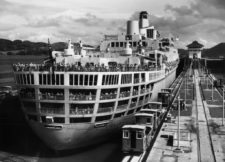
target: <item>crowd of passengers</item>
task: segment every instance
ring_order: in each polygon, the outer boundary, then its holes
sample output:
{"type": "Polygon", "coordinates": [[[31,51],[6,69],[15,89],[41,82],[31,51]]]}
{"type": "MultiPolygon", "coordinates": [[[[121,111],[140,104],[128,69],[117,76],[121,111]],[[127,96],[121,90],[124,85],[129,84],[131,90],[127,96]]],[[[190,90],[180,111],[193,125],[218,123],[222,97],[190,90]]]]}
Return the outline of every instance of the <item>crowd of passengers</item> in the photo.
{"type": "Polygon", "coordinates": [[[64,99],[64,94],[61,92],[54,93],[52,92],[40,92],[40,95],[41,99],[64,99]]]}
{"type": "MultiPolygon", "coordinates": [[[[23,64],[19,63],[17,64],[13,64],[13,70],[16,71],[49,71],[53,69],[55,70],[53,71],[79,71],[86,72],[84,71],[99,72],[113,72],[132,71],[152,71],[156,70],[156,66],[154,65],[135,65],[137,64],[132,65],[118,64],[114,66],[104,66],[104,64],[100,65],[98,64],[92,65],[94,64],[87,64],[84,66],[78,65],[78,63],[71,65],[64,65],[60,63],[55,64],[53,67],[49,64],[32,64],[34,63],[27,64],[23,64]]],[[[161,70],[161,66],[157,66],[157,70],[161,70]]],[[[171,68],[173,67],[168,67],[171,68]]]]}
{"type": "Polygon", "coordinates": [[[87,107],[88,108],[76,107],[75,108],[71,108],[70,110],[70,114],[80,115],[87,114],[92,114],[93,112],[93,108],[87,107]]]}
{"type": "Polygon", "coordinates": [[[69,94],[70,98],[70,100],[94,100],[95,99],[95,95],[91,95],[93,94],[91,93],[88,95],[84,93],[78,92],[80,93],[71,93],[69,94]]]}

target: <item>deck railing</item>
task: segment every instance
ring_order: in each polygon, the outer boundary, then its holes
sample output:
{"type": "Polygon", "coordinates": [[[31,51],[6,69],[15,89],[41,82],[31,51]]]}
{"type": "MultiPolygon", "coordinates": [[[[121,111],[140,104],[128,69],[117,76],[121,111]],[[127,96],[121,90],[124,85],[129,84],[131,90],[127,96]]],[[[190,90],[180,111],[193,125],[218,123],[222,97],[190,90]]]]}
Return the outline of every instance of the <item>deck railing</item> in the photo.
{"type": "Polygon", "coordinates": [[[40,112],[46,114],[64,114],[65,112],[64,113],[64,108],[53,108],[41,107],[40,112]]]}
{"type": "Polygon", "coordinates": [[[90,100],[95,100],[96,99],[96,95],[70,95],[69,98],[70,100],[74,100],[78,101],[87,100],[85,101],[90,100]]]}
{"type": "Polygon", "coordinates": [[[99,107],[97,113],[102,113],[113,112],[113,107],[99,107]]]}
{"type": "Polygon", "coordinates": [[[138,89],[137,91],[133,91],[132,95],[133,93],[133,96],[138,95],[138,89]]]}
{"type": "Polygon", "coordinates": [[[135,103],[131,103],[130,105],[130,109],[131,108],[136,106],[136,101],[135,103]]]}
{"type": "Polygon", "coordinates": [[[123,104],[125,105],[119,105],[117,108],[117,110],[122,110],[127,108],[128,104],[123,104]]]}
{"type": "MultiPolygon", "coordinates": [[[[92,66],[85,66],[71,65],[67,65],[55,64],[54,66],[54,70],[57,71],[68,71],[87,72],[127,72],[131,71],[135,72],[136,71],[158,71],[162,69],[161,67],[152,67],[147,65],[139,66],[135,66],[135,67],[132,65],[128,66],[120,65],[114,67],[100,66],[96,65],[92,66]]],[[[49,71],[53,68],[51,66],[43,64],[14,64],[13,67],[13,69],[15,72],[20,71],[49,71]]]]}
{"type": "Polygon", "coordinates": [[[39,94],[40,100],[64,100],[64,95],[56,95],[58,94],[54,95],[43,94],[39,94]]]}
{"type": "Polygon", "coordinates": [[[117,97],[117,94],[101,94],[100,99],[101,100],[114,99],[117,97]]]}
{"type": "Polygon", "coordinates": [[[73,115],[82,115],[89,114],[93,114],[93,110],[95,109],[91,108],[71,108],[70,110],[70,114],[73,115]]]}
{"type": "Polygon", "coordinates": [[[129,97],[130,96],[130,92],[121,92],[119,96],[120,98],[129,97]]]}
{"type": "Polygon", "coordinates": [[[25,93],[20,93],[20,97],[24,99],[35,99],[35,94],[25,93]]]}

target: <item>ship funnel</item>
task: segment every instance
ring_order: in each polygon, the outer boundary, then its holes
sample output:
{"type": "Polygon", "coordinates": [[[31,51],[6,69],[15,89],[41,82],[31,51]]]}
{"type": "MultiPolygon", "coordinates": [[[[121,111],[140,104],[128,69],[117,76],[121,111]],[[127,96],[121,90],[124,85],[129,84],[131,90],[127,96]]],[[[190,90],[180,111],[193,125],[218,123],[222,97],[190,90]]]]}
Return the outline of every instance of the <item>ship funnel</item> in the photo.
{"type": "Polygon", "coordinates": [[[148,13],[146,11],[142,11],[140,14],[139,19],[139,27],[140,29],[143,28],[149,27],[148,13]]]}
{"type": "Polygon", "coordinates": [[[139,34],[139,26],[138,21],[127,21],[127,35],[132,35],[139,34]]]}

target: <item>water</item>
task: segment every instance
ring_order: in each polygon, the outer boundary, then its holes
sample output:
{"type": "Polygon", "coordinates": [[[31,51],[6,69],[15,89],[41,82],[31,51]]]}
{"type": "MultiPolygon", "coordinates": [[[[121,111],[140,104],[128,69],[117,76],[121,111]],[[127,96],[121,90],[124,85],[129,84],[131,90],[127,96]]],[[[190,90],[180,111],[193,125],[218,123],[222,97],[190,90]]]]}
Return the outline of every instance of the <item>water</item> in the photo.
{"type": "MultiPolygon", "coordinates": [[[[19,101],[17,97],[8,97],[0,104],[0,153],[1,151],[9,153],[14,154],[25,159],[30,159],[28,161],[34,160],[40,162],[62,162],[60,161],[67,162],[95,162],[93,161],[100,162],[112,162],[121,161],[123,156],[121,149],[121,141],[120,137],[115,138],[110,141],[89,147],[81,149],[73,150],[68,151],[56,152],[50,149],[43,143],[39,139],[32,131],[25,121],[22,114],[19,101]]],[[[0,154],[0,161],[1,159],[1,152],[0,154]]]]}

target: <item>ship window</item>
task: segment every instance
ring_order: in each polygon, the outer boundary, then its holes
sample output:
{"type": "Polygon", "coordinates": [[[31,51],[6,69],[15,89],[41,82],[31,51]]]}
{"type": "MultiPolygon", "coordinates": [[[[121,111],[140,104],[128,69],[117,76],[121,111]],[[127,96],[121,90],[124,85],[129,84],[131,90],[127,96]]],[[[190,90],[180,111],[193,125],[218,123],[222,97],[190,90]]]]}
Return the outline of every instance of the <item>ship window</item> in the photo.
{"type": "Polygon", "coordinates": [[[106,79],[105,85],[108,85],[109,83],[109,74],[108,76],[107,74],[106,79]]]}
{"type": "Polygon", "coordinates": [[[145,82],[145,73],[141,73],[141,78],[142,82],[145,82]]]}
{"type": "Polygon", "coordinates": [[[15,75],[17,76],[17,80],[19,84],[21,84],[20,77],[20,75],[15,75]]]}
{"type": "Polygon", "coordinates": [[[132,47],[132,42],[129,42],[130,47],[132,47]]]}
{"type": "Polygon", "coordinates": [[[22,82],[20,83],[24,84],[23,74],[20,75],[21,79],[22,82]]]}
{"type": "Polygon", "coordinates": [[[27,74],[27,84],[30,84],[30,74],[27,74]]]}
{"type": "Polygon", "coordinates": [[[18,83],[19,85],[18,75],[14,75],[16,76],[16,83],[18,83]]]}
{"type": "Polygon", "coordinates": [[[132,74],[123,74],[121,78],[121,84],[127,84],[132,82],[132,74]]]}
{"type": "Polygon", "coordinates": [[[59,74],[57,74],[56,77],[56,85],[59,85],[59,74]]]}
{"type": "Polygon", "coordinates": [[[31,84],[34,84],[34,76],[35,75],[31,74],[31,84]]]}
{"type": "Polygon", "coordinates": [[[129,110],[127,114],[128,115],[135,113],[134,112],[134,108],[133,110],[129,110]]]}
{"type": "Polygon", "coordinates": [[[120,47],[123,47],[123,42],[120,42],[120,47]]]}
{"type": "Polygon", "coordinates": [[[90,86],[93,85],[93,75],[90,75],[89,80],[89,84],[90,86]]]}
{"type": "Polygon", "coordinates": [[[22,85],[23,83],[23,78],[22,74],[18,76],[20,76],[20,79],[22,85]]]}
{"type": "Polygon", "coordinates": [[[105,80],[106,76],[104,74],[102,80],[102,85],[105,85],[105,80]]]}
{"type": "Polygon", "coordinates": [[[150,90],[152,91],[154,87],[154,83],[151,84],[151,89],[150,90]]]}
{"type": "Polygon", "coordinates": [[[56,76],[57,75],[53,74],[51,76],[51,83],[52,85],[56,85],[55,79],[56,81],[56,76]]]}
{"type": "Polygon", "coordinates": [[[88,75],[85,75],[85,77],[84,84],[87,85],[88,85],[88,75]]]}
{"type": "Polygon", "coordinates": [[[103,75],[102,81],[102,85],[111,85],[118,84],[118,79],[119,75],[103,75]]]}
{"type": "Polygon", "coordinates": [[[142,139],[143,137],[143,132],[141,131],[137,131],[136,135],[136,139],[142,139]]]}
{"type": "Polygon", "coordinates": [[[154,29],[147,29],[147,38],[153,38],[153,33],[154,29]]]}
{"type": "Polygon", "coordinates": [[[78,85],[78,75],[77,74],[75,75],[74,76],[75,85],[78,85]]]}
{"type": "Polygon", "coordinates": [[[129,131],[128,130],[124,130],[123,133],[123,138],[129,138],[129,131]]]}
{"type": "Polygon", "coordinates": [[[136,111],[137,112],[139,112],[141,109],[141,107],[138,107],[136,111]]]}
{"type": "Polygon", "coordinates": [[[43,74],[43,85],[46,85],[46,74],[43,74]]]}
{"type": "MultiPolygon", "coordinates": [[[[70,104],[70,114],[73,115],[82,115],[89,114],[93,114],[94,108],[94,104],[70,104]]],[[[81,97],[79,98],[78,96],[79,100],[88,100],[88,98],[81,97]]],[[[88,95],[87,97],[89,97],[88,95]]],[[[94,97],[93,95],[92,97],[94,97]]]]}
{"type": "Polygon", "coordinates": [[[26,75],[24,73],[23,76],[24,84],[27,84],[26,79],[26,75]]]}
{"type": "Polygon", "coordinates": [[[134,74],[134,83],[139,83],[139,73],[135,73],[137,74],[134,74]]]}
{"type": "Polygon", "coordinates": [[[37,121],[37,116],[35,115],[27,115],[29,121],[30,120],[37,121]]]}
{"type": "Polygon", "coordinates": [[[111,42],[111,47],[114,47],[115,45],[115,43],[113,42],[111,42]]]}
{"type": "Polygon", "coordinates": [[[45,116],[41,116],[41,121],[44,123],[46,123],[46,117],[45,116]]]}
{"type": "Polygon", "coordinates": [[[62,74],[60,74],[60,79],[61,83],[60,81],[61,85],[64,85],[64,75],[62,74]]]}
{"type": "Polygon", "coordinates": [[[39,84],[42,85],[42,74],[39,74],[39,84]]]}
{"type": "Polygon", "coordinates": [[[116,47],[119,47],[119,42],[116,42],[116,47]]]}
{"type": "Polygon", "coordinates": [[[110,120],[111,119],[111,115],[107,115],[105,116],[100,116],[96,117],[96,122],[105,121],[106,120],[110,120]]]}
{"type": "Polygon", "coordinates": [[[54,123],[65,123],[65,118],[61,117],[54,117],[54,123]]]}
{"type": "Polygon", "coordinates": [[[70,85],[73,85],[73,75],[71,73],[69,76],[69,81],[70,85]]]}
{"type": "Polygon", "coordinates": [[[83,75],[80,75],[80,79],[79,77],[80,81],[79,79],[79,85],[83,85],[83,75]]]}
{"type": "Polygon", "coordinates": [[[70,118],[70,123],[84,123],[91,122],[91,118],[89,117],[85,117],[87,118],[70,118]]]}
{"type": "Polygon", "coordinates": [[[151,118],[147,118],[146,121],[147,124],[151,124],[151,118]]]}
{"type": "Polygon", "coordinates": [[[51,83],[51,78],[50,74],[47,74],[47,84],[50,85],[51,83]]]}
{"type": "Polygon", "coordinates": [[[118,113],[114,115],[114,118],[116,118],[124,116],[125,113],[124,112],[122,113],[118,113]]]}
{"type": "Polygon", "coordinates": [[[142,43],[144,48],[145,47],[147,46],[147,42],[143,41],[142,43]]]}

